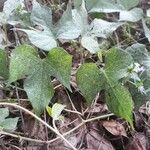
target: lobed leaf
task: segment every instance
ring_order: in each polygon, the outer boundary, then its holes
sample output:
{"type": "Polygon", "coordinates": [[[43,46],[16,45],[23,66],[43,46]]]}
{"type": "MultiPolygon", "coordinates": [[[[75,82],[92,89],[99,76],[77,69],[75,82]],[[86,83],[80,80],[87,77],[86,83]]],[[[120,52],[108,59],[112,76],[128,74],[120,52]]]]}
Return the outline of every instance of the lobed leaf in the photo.
{"type": "Polygon", "coordinates": [[[88,104],[91,104],[93,100],[96,96],[96,95],[102,88],[102,86],[104,82],[104,80],[102,80],[102,74],[101,76],[100,71],[97,67],[96,64],[90,63],[86,63],[88,64],[84,64],[78,69],[77,76],[77,82],[78,86],[86,100],[88,104]]]}
{"type": "Polygon", "coordinates": [[[49,103],[52,98],[54,94],[54,92],[50,77],[51,76],[57,77],[59,81],[65,86],[69,89],[71,90],[70,85],[69,83],[71,74],[72,58],[64,49],[60,48],[55,48],[50,51],[48,55],[45,59],[40,59],[37,54],[37,51],[30,46],[28,45],[23,45],[18,47],[12,52],[10,64],[10,76],[9,81],[12,82],[25,77],[27,74],[28,76],[24,82],[24,88],[30,100],[35,111],[38,115],[42,113],[42,112],[49,103]]]}
{"type": "Polygon", "coordinates": [[[128,72],[128,68],[131,64],[133,60],[129,53],[128,53],[116,48],[110,50],[106,56],[105,65],[104,69],[98,69],[96,65],[96,64],[91,63],[87,64],[83,64],[78,70],[77,75],[77,83],[79,87],[79,88],[86,100],[89,105],[95,97],[97,93],[103,89],[105,89],[107,94],[106,99],[106,101],[109,107],[109,109],[117,115],[125,119],[129,122],[132,127],[133,125],[133,120],[132,115],[133,105],[132,98],[128,90],[119,83],[119,80],[125,76],[126,76],[127,72],[128,72]]]}

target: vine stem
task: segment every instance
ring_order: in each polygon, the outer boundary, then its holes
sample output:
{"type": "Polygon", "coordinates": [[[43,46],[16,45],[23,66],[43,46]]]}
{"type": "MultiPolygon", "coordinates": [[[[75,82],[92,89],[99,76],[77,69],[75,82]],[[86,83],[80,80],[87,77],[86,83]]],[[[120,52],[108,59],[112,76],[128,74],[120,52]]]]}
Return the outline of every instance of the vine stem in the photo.
{"type": "Polygon", "coordinates": [[[33,139],[29,138],[14,134],[6,132],[1,130],[0,133],[1,134],[7,135],[10,136],[24,140],[29,141],[40,143],[43,143],[48,144],[52,143],[61,138],[69,145],[75,150],[77,149],[75,148],[74,147],[67,139],[66,139],[63,137],[70,134],[81,127],[82,126],[89,122],[97,120],[102,119],[113,116],[115,115],[112,113],[96,117],[92,118],[86,120],[82,119],[82,122],[77,126],[67,132],[63,134],[62,134],[57,130],[56,130],[48,124],[33,113],[26,109],[14,103],[14,104],[12,103],[0,102],[0,105],[9,106],[14,107],[20,109],[25,112],[29,114],[30,115],[35,118],[46,126],[51,130],[58,135],[60,136],[56,138],[49,141],[44,141],[36,139],[33,139]]]}
{"type": "Polygon", "coordinates": [[[0,133],[1,134],[9,136],[20,139],[21,140],[29,141],[39,143],[44,143],[42,144],[46,143],[46,141],[38,140],[39,139],[35,139],[31,138],[33,139],[26,137],[25,137],[11,133],[1,130],[0,133]]]}
{"type": "MultiPolygon", "coordinates": [[[[97,120],[102,119],[109,117],[114,116],[114,113],[109,113],[111,114],[108,114],[96,117],[85,120],[82,119],[82,122],[77,126],[67,132],[61,135],[65,136],[70,134],[82,126],[89,122],[97,120]]],[[[49,144],[52,143],[61,138],[59,137],[56,138],[46,142],[49,144]]]]}
{"type": "Polygon", "coordinates": [[[73,150],[77,150],[65,137],[52,127],[47,123],[40,118],[36,115],[30,111],[18,105],[11,103],[0,103],[0,105],[8,106],[17,108],[27,113],[36,119],[44,125],[48,127],[46,128],[48,128],[56,134],[70,146],[73,150]]]}

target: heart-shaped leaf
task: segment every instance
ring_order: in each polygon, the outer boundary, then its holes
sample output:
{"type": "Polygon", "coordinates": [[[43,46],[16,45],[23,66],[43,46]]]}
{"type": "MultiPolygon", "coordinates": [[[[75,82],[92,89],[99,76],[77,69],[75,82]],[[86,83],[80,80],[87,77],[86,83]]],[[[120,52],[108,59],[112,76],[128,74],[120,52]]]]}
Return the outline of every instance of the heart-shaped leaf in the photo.
{"type": "Polygon", "coordinates": [[[28,76],[25,80],[24,85],[25,91],[26,91],[30,101],[31,101],[33,107],[37,114],[39,114],[43,111],[50,101],[54,94],[54,92],[50,77],[50,76],[54,76],[55,77],[65,86],[69,89],[71,90],[69,81],[70,81],[71,70],[72,62],[72,58],[64,49],[60,48],[55,48],[50,51],[48,55],[45,59],[40,59],[37,54],[37,51],[30,46],[28,45],[23,45],[18,47],[12,52],[10,64],[10,74],[9,81],[12,82],[25,77],[27,74],[28,76]]]}
{"type": "Polygon", "coordinates": [[[109,107],[109,109],[117,115],[125,119],[129,122],[132,127],[133,125],[133,120],[132,115],[133,105],[132,98],[128,90],[123,86],[119,82],[119,80],[125,76],[127,75],[129,64],[130,66],[132,62],[132,58],[129,53],[122,51],[124,50],[116,49],[115,48],[110,50],[106,56],[105,66],[104,69],[98,69],[96,65],[91,63],[87,64],[83,64],[79,69],[77,73],[77,83],[83,95],[87,101],[89,105],[93,100],[98,92],[105,88],[106,92],[106,101],[109,107]]]}
{"type": "Polygon", "coordinates": [[[90,63],[87,64],[83,64],[78,70],[77,75],[77,83],[83,95],[87,101],[88,104],[92,104],[91,103],[95,97],[98,92],[102,89],[102,86],[104,81],[100,79],[103,77],[101,77],[102,75],[101,76],[100,71],[97,67],[96,64],[90,63]]]}

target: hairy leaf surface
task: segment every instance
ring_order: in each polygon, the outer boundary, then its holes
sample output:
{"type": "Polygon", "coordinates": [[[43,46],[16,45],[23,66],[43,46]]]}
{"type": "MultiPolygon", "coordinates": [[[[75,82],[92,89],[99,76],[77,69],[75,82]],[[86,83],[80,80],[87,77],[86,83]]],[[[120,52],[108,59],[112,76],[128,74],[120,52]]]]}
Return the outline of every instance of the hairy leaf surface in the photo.
{"type": "Polygon", "coordinates": [[[90,104],[93,100],[98,92],[102,89],[102,86],[104,81],[103,81],[101,76],[100,73],[99,69],[97,68],[96,64],[90,63],[86,64],[83,64],[79,69],[77,73],[77,83],[83,95],[87,101],[88,104],[90,104]]]}
{"type": "Polygon", "coordinates": [[[17,48],[12,52],[10,66],[10,76],[9,81],[12,82],[25,77],[25,76],[29,76],[25,79],[24,83],[24,87],[35,111],[37,114],[41,114],[44,109],[48,104],[52,98],[54,94],[54,92],[50,77],[50,76],[54,76],[55,77],[65,86],[69,89],[70,89],[71,91],[69,82],[70,80],[71,68],[72,62],[72,58],[64,49],[60,48],[55,48],[50,51],[48,55],[45,59],[40,59],[37,55],[37,51],[30,46],[26,45],[22,45],[17,48]]]}
{"type": "Polygon", "coordinates": [[[132,58],[128,53],[116,48],[110,50],[106,56],[105,65],[104,70],[103,68],[99,69],[97,68],[96,64],[88,63],[90,64],[83,64],[79,69],[77,73],[77,83],[83,95],[87,101],[87,103],[91,103],[96,96],[97,93],[103,89],[105,89],[107,94],[106,101],[111,111],[115,113],[117,115],[127,120],[131,125],[132,126],[133,125],[132,121],[133,121],[132,115],[133,105],[132,98],[128,90],[119,83],[119,80],[125,76],[126,76],[128,70],[129,64],[130,66],[133,61],[132,62],[132,58]]]}
{"type": "Polygon", "coordinates": [[[7,79],[8,75],[8,65],[6,52],[4,50],[0,49],[0,76],[4,78],[5,79],[7,79]]]}

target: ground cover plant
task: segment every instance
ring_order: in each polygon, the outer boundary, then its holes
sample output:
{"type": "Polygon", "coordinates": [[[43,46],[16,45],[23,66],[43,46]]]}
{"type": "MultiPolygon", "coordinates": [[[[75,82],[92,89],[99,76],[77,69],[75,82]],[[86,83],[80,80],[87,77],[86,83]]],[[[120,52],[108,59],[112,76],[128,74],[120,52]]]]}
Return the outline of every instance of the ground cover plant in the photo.
{"type": "Polygon", "coordinates": [[[149,149],[149,138],[150,115],[149,111],[150,89],[150,28],[150,6],[149,1],[131,0],[73,0],[5,0],[0,3],[0,91],[0,111],[1,115],[0,120],[0,149],[39,149],[43,150],[64,149],[131,149],[149,149]]]}

